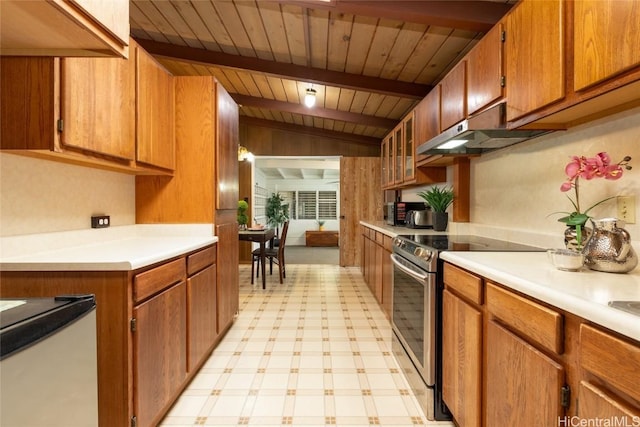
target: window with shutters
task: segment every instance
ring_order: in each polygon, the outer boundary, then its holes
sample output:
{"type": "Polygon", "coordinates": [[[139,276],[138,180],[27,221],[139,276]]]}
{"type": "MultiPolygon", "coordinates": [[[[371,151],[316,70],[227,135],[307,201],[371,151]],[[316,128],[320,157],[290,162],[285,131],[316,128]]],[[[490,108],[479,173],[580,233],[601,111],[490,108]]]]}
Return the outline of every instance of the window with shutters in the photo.
{"type": "Polygon", "coordinates": [[[298,191],[297,219],[316,219],[317,198],[316,200],[317,192],[315,191],[298,191]]]}
{"type": "Polygon", "coordinates": [[[333,219],[337,219],[337,198],[336,191],[318,191],[318,219],[322,220],[333,219]]]}

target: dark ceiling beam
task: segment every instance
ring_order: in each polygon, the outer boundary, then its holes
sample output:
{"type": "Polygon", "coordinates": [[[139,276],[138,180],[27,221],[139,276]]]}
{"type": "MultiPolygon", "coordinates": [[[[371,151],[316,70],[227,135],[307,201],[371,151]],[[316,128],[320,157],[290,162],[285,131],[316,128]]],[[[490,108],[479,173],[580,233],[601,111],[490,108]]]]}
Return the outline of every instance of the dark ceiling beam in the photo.
{"type": "Polygon", "coordinates": [[[317,107],[309,108],[301,104],[280,101],[232,93],[231,96],[239,105],[243,106],[288,112],[290,113],[335,120],[386,129],[392,129],[398,124],[398,120],[395,120],[373,116],[331,109],[317,107]]]}
{"type": "Polygon", "coordinates": [[[283,4],[293,4],[313,9],[322,9],[340,13],[391,19],[408,22],[480,32],[488,32],[510,9],[514,5],[489,1],[480,1],[446,0],[442,1],[434,0],[388,0],[376,0],[372,1],[362,0],[332,0],[328,2],[303,0],[277,0],[283,4]]]}
{"type": "Polygon", "coordinates": [[[335,131],[280,122],[264,119],[249,117],[241,115],[239,121],[240,125],[254,126],[281,130],[290,132],[334,139],[350,143],[365,145],[372,145],[379,146],[381,143],[381,139],[372,137],[335,131]]]}
{"type": "Polygon", "coordinates": [[[300,80],[310,83],[360,90],[419,100],[425,97],[433,86],[340,72],[309,67],[229,54],[153,41],[144,39],[135,39],[148,52],[155,56],[181,60],[211,66],[226,67],[263,73],[287,79],[300,80]]]}

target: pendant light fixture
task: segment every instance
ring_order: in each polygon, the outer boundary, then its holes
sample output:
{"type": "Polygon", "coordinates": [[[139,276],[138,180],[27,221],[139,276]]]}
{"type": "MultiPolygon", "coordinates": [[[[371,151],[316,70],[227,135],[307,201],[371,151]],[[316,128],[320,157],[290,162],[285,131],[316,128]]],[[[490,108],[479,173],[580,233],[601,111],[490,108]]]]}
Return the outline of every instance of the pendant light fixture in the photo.
{"type": "Polygon", "coordinates": [[[306,93],[304,99],[304,104],[309,108],[313,107],[315,105],[316,99],[316,90],[311,87],[306,90],[306,93]]]}

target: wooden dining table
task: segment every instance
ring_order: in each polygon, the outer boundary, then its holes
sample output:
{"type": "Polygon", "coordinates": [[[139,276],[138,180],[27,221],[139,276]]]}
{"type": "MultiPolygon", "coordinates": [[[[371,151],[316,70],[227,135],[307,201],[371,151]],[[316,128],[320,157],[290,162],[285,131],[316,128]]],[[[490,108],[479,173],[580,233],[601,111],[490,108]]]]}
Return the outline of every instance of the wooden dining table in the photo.
{"type": "MultiPolygon", "coordinates": [[[[239,240],[255,242],[259,243],[260,247],[260,257],[262,277],[262,285],[263,289],[266,289],[266,259],[265,255],[266,243],[273,239],[276,235],[275,229],[269,228],[263,229],[253,229],[239,230],[239,240]]],[[[253,255],[252,257],[252,264],[253,262],[253,255]]],[[[253,276],[252,281],[253,283],[253,276]]]]}

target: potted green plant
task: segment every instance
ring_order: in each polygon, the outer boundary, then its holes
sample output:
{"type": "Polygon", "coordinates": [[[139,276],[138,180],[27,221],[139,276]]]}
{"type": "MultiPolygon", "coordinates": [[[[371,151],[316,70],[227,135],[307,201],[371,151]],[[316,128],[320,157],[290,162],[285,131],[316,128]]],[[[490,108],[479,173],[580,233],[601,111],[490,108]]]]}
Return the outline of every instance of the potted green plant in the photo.
{"type": "Polygon", "coordinates": [[[276,193],[272,193],[271,197],[268,198],[266,202],[266,207],[267,225],[272,227],[279,228],[285,221],[289,219],[288,204],[283,203],[284,200],[280,194],[276,193]]]}
{"type": "Polygon", "coordinates": [[[237,220],[239,225],[241,229],[245,229],[247,225],[248,221],[248,217],[246,213],[246,210],[247,212],[249,206],[247,202],[243,200],[239,200],[238,202],[237,215],[237,220]]]}
{"type": "Polygon", "coordinates": [[[324,226],[325,222],[324,220],[319,220],[317,221],[318,225],[318,229],[319,231],[323,231],[324,230],[324,226]]]}
{"type": "Polygon", "coordinates": [[[430,206],[433,211],[433,226],[435,231],[445,231],[448,224],[448,215],[445,210],[451,205],[454,199],[454,190],[450,187],[441,187],[433,186],[429,190],[418,193],[418,196],[424,199],[428,206],[430,206]]]}

